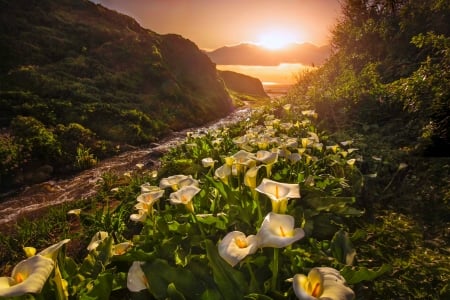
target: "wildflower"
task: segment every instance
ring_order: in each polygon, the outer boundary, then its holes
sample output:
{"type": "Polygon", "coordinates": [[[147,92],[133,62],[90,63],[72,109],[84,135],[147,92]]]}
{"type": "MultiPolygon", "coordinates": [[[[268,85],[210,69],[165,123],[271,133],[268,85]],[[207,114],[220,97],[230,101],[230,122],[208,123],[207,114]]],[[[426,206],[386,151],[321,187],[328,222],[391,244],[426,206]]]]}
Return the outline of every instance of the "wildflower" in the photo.
{"type": "Polygon", "coordinates": [[[124,242],[114,245],[112,251],[114,256],[115,255],[122,255],[126,253],[133,245],[133,243],[128,241],[126,242],[124,242]]]}
{"type": "Polygon", "coordinates": [[[298,299],[303,300],[321,299],[342,300],[349,300],[354,299],[355,295],[353,291],[348,287],[346,285],[345,279],[340,275],[339,271],[328,267],[315,267],[308,273],[308,277],[302,274],[296,274],[293,279],[293,289],[298,299]]]}
{"type": "Polygon", "coordinates": [[[61,241],[53,245],[52,245],[41,251],[37,254],[54,260],[55,261],[56,261],[59,251],[63,245],[69,242],[71,240],[69,239],[65,239],[61,241]]]}
{"type": "Polygon", "coordinates": [[[219,178],[223,183],[228,184],[228,179],[232,172],[232,168],[226,164],[225,164],[220,167],[216,169],[214,174],[216,178],[219,178]]]}
{"type": "Polygon", "coordinates": [[[349,166],[353,166],[355,164],[356,160],[357,159],[348,159],[350,160],[346,160],[348,161],[346,162],[349,166]]]}
{"type": "Polygon", "coordinates": [[[237,173],[245,172],[248,167],[252,167],[255,163],[254,156],[253,154],[244,150],[240,150],[232,156],[234,159],[233,165],[236,166],[237,173]]]}
{"type": "Polygon", "coordinates": [[[202,163],[203,167],[208,168],[213,168],[215,163],[215,160],[214,160],[210,157],[206,158],[204,158],[202,159],[202,163]]]}
{"type": "Polygon", "coordinates": [[[24,295],[30,293],[40,293],[50,274],[52,273],[59,250],[63,245],[70,241],[69,239],[65,239],[43,250],[36,255],[34,255],[36,249],[32,247],[24,247],[25,251],[30,257],[18,263],[14,268],[10,277],[0,277],[0,297],[12,297],[24,295]]]}
{"type": "Polygon", "coordinates": [[[195,186],[186,186],[175,192],[171,193],[169,199],[170,197],[169,201],[173,204],[181,204],[185,205],[186,209],[191,212],[193,213],[194,211],[194,207],[192,202],[192,198],[199,192],[201,191],[201,189],[195,186]]]}
{"type": "Polygon", "coordinates": [[[93,236],[87,248],[88,251],[91,251],[97,248],[101,243],[101,242],[109,236],[108,232],[103,231],[99,231],[93,236]]]}
{"type": "Polygon", "coordinates": [[[72,215],[79,216],[81,213],[81,209],[72,209],[71,211],[70,209],[67,213],[68,215],[72,215]]]}
{"type": "Polygon", "coordinates": [[[15,266],[10,277],[0,277],[0,297],[12,297],[24,295],[30,293],[40,293],[49,276],[53,270],[55,264],[53,260],[44,256],[39,255],[35,255],[20,262],[15,266]]]}
{"type": "Polygon", "coordinates": [[[160,189],[156,190],[156,189],[153,191],[140,194],[137,198],[138,204],[134,207],[138,209],[143,209],[146,213],[151,214],[153,213],[153,206],[156,201],[164,195],[164,190],[160,190],[160,189]]]}
{"type": "Polygon", "coordinates": [[[254,166],[247,171],[244,177],[244,184],[250,188],[253,189],[257,188],[256,187],[256,182],[258,171],[261,166],[254,166]]]}
{"type": "Polygon", "coordinates": [[[327,146],[326,147],[327,150],[331,150],[333,153],[337,153],[337,151],[339,147],[336,143],[335,145],[327,146]]]}
{"type": "Polygon", "coordinates": [[[149,288],[149,284],[145,274],[143,271],[141,266],[145,263],[144,262],[138,261],[134,261],[129,270],[127,276],[127,288],[132,292],[138,292],[149,288]]]}
{"type": "Polygon", "coordinates": [[[141,209],[137,208],[139,209],[137,214],[131,214],[129,219],[135,222],[145,222],[146,219],[148,214],[147,213],[144,209],[141,209]]]}
{"type": "Polygon", "coordinates": [[[294,164],[301,160],[301,154],[297,153],[291,153],[288,158],[291,163],[294,164]]]}
{"type": "Polygon", "coordinates": [[[36,248],[32,247],[23,247],[23,249],[25,253],[26,257],[31,257],[35,255],[36,253],[36,248]]]}
{"type": "Polygon", "coordinates": [[[294,219],[292,216],[270,212],[264,219],[260,229],[257,234],[259,241],[259,247],[266,247],[281,248],[290,245],[294,242],[303,238],[305,234],[303,229],[299,228],[294,228],[294,219]]]}
{"type": "Polygon", "coordinates": [[[277,162],[278,158],[278,153],[271,152],[263,150],[261,150],[256,153],[256,160],[266,165],[267,175],[269,178],[271,175],[272,166],[277,162]]]}
{"type": "Polygon", "coordinates": [[[286,111],[290,111],[292,105],[288,103],[289,104],[285,104],[283,107],[284,110],[286,111]]]}
{"type": "Polygon", "coordinates": [[[234,231],[227,234],[219,243],[218,247],[219,251],[219,255],[232,266],[234,266],[248,255],[255,253],[259,246],[258,240],[257,236],[253,235],[245,236],[245,234],[239,231],[234,231]]]}
{"type": "Polygon", "coordinates": [[[184,186],[192,185],[197,186],[198,186],[198,181],[192,178],[192,176],[182,175],[174,175],[166,178],[161,179],[159,187],[162,189],[164,189],[168,187],[171,187],[173,191],[176,191],[184,186]]]}
{"type": "Polygon", "coordinates": [[[152,192],[152,191],[161,190],[158,186],[154,186],[147,182],[148,183],[145,183],[140,186],[141,190],[141,193],[152,192]]]}
{"type": "Polygon", "coordinates": [[[292,198],[300,198],[300,189],[298,184],[292,184],[282,183],[265,178],[264,178],[261,183],[256,189],[259,192],[264,194],[270,198],[272,205],[272,211],[278,213],[278,212],[283,213],[287,210],[287,201],[292,198]]]}

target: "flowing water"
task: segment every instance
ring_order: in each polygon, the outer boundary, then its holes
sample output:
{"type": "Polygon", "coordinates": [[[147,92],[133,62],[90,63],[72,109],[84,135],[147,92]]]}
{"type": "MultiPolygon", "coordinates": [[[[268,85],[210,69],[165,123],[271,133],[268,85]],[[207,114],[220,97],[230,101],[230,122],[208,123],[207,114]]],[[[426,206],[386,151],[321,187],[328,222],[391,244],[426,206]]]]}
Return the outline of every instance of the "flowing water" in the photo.
{"type": "Polygon", "coordinates": [[[163,153],[176,146],[184,140],[188,131],[193,131],[202,132],[223,127],[242,120],[250,116],[251,112],[250,108],[246,108],[235,111],[226,117],[203,127],[187,129],[182,131],[173,133],[168,137],[162,140],[161,143],[151,148],[132,150],[99,162],[96,166],[91,169],[85,170],[74,176],[66,179],[48,181],[28,187],[15,195],[1,200],[0,205],[0,225],[14,223],[21,217],[33,218],[33,213],[60,204],[88,198],[95,195],[98,187],[97,183],[105,172],[125,172],[136,168],[136,163],[141,163],[147,166],[157,164],[154,159],[159,157],[163,153]]]}

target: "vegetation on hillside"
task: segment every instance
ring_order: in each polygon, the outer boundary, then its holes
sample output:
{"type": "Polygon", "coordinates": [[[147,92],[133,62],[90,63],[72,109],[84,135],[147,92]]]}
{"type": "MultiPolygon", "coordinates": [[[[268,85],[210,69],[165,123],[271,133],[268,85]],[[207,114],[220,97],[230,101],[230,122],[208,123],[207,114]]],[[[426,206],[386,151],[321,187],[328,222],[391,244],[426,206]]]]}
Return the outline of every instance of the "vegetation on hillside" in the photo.
{"type": "Polygon", "coordinates": [[[52,174],[60,174],[95,163],[96,159],[117,153],[119,145],[141,145],[153,142],[170,131],[202,124],[225,115],[232,110],[230,98],[213,64],[193,43],[177,35],[160,35],[142,28],[131,18],[85,0],[69,1],[17,1],[1,0],[0,56],[0,127],[0,188],[7,188],[17,184],[38,182],[52,174]],[[41,168],[43,172],[33,172],[41,168]]]}

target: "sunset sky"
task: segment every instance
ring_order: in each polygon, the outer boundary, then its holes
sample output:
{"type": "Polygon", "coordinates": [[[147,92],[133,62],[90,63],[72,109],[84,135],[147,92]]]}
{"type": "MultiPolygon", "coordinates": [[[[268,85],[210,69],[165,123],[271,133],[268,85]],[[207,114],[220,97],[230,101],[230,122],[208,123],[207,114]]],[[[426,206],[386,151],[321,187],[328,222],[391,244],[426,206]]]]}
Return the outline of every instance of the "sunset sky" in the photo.
{"type": "Polygon", "coordinates": [[[212,50],[227,45],[233,45],[245,42],[261,43],[270,46],[277,47],[288,42],[311,42],[320,46],[328,43],[329,32],[340,13],[339,0],[215,0],[92,0],[107,7],[131,16],[135,19],[144,27],[161,34],[176,33],[196,43],[200,48],[212,50]]]}

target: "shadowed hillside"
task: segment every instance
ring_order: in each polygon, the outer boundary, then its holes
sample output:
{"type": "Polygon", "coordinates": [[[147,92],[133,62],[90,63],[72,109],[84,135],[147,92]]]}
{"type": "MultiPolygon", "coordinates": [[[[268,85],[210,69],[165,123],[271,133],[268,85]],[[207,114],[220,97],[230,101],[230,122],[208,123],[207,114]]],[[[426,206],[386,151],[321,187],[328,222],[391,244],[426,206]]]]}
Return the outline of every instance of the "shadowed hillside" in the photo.
{"type": "Polygon", "coordinates": [[[78,162],[78,169],[93,163],[96,158],[114,154],[119,144],[138,145],[155,141],[169,131],[202,124],[226,115],[233,109],[230,98],[212,62],[195,44],[177,35],[161,35],[143,28],[131,18],[85,0],[3,1],[0,16],[0,112],[0,125],[4,128],[1,132],[0,156],[4,162],[0,166],[0,185],[11,183],[11,177],[21,178],[17,174],[22,169],[48,166],[47,170],[66,171],[78,162]]]}
{"type": "Polygon", "coordinates": [[[218,71],[220,76],[224,81],[227,88],[236,92],[246,94],[253,96],[262,97],[268,97],[260,80],[256,78],[238,73],[230,71],[218,71]]]}

